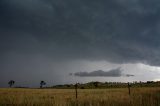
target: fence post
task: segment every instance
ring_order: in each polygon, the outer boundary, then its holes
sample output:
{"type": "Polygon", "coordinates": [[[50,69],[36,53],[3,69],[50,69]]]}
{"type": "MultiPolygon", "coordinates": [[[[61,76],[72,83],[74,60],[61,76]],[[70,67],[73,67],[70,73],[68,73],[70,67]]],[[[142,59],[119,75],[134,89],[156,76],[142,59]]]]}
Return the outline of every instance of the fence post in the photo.
{"type": "Polygon", "coordinates": [[[131,86],[128,81],[128,90],[129,92],[128,92],[130,96],[130,85],[131,86]]]}
{"type": "Polygon", "coordinates": [[[76,99],[78,98],[77,90],[78,86],[78,84],[76,82],[75,87],[76,99]]]}

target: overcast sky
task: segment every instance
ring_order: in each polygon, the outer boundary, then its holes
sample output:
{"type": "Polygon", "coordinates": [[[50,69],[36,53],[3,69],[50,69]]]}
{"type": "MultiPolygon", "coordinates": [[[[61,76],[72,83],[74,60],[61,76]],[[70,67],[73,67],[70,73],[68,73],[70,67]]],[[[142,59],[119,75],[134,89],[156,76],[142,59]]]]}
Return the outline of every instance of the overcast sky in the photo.
{"type": "Polygon", "coordinates": [[[0,87],[7,87],[8,80],[15,80],[15,86],[23,86],[38,87],[41,80],[45,80],[48,86],[58,84],[93,81],[122,81],[126,82],[131,81],[141,81],[156,80],[160,79],[160,0],[0,0],[0,87]],[[84,77],[75,75],[77,73],[88,73],[84,77]],[[96,73],[94,72],[99,72],[106,75],[97,74],[93,76],[88,74],[96,73]],[[74,73],[71,75],[68,73],[74,73]],[[132,75],[129,77],[126,75],[132,75]]]}

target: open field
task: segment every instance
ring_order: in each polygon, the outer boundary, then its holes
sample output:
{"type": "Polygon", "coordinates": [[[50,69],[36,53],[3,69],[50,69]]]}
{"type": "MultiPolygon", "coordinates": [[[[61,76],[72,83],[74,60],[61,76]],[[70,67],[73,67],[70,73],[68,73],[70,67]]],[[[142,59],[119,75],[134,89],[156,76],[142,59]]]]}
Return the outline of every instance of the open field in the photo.
{"type": "Polygon", "coordinates": [[[78,98],[76,101],[75,94],[75,90],[73,89],[31,89],[11,88],[1,88],[0,91],[0,106],[160,106],[160,89],[159,87],[155,87],[151,88],[147,87],[148,88],[142,87],[144,88],[131,88],[131,94],[129,97],[128,93],[128,89],[126,88],[103,89],[78,89],[78,98]]]}

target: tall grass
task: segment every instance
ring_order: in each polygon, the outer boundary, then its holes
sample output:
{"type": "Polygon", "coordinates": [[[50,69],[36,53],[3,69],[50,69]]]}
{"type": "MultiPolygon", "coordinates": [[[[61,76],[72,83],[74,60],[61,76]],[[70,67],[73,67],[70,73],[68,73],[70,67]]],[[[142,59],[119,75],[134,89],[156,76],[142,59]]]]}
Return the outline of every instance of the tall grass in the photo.
{"type": "Polygon", "coordinates": [[[1,87],[0,92],[0,106],[49,106],[160,106],[160,88],[131,88],[131,93],[130,97],[128,94],[128,90],[127,88],[107,89],[78,89],[78,99],[76,99],[75,94],[75,90],[73,89],[18,89],[12,88],[2,89],[1,87]]]}

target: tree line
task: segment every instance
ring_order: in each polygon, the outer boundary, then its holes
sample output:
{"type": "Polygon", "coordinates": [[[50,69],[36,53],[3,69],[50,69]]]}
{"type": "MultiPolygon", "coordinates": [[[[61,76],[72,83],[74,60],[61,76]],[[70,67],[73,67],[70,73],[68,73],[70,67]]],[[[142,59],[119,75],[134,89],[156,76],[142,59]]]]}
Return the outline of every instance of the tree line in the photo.
{"type": "MultiPolygon", "coordinates": [[[[10,80],[8,83],[10,88],[14,86],[13,85],[15,84],[15,81],[14,80],[10,80]]],[[[43,88],[44,85],[46,85],[46,82],[44,81],[40,81],[40,88],[43,88]]]]}
{"type": "MultiPolygon", "coordinates": [[[[82,83],[76,83],[78,84],[78,88],[82,89],[86,89],[99,88],[123,88],[128,87],[128,83],[124,82],[104,82],[92,81],[94,82],[82,83]]],[[[136,82],[130,82],[130,86],[133,87],[160,87],[160,81],[155,81],[157,82],[151,81],[143,82],[139,81],[141,82],[134,81],[136,82]]],[[[72,89],[76,87],[75,86],[74,84],[65,84],[63,85],[56,85],[49,87],[45,87],[48,88],[55,88],[66,89],[64,88],[68,89],[72,89]]],[[[44,87],[45,84],[46,86],[46,82],[42,80],[42,82],[41,80],[39,84],[41,85],[38,87],[42,88],[44,87]]],[[[13,86],[15,83],[15,81],[13,80],[11,80],[8,82],[9,86],[9,87],[13,87],[13,86]]],[[[20,86],[19,88],[21,88],[20,86]]]]}

